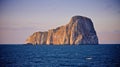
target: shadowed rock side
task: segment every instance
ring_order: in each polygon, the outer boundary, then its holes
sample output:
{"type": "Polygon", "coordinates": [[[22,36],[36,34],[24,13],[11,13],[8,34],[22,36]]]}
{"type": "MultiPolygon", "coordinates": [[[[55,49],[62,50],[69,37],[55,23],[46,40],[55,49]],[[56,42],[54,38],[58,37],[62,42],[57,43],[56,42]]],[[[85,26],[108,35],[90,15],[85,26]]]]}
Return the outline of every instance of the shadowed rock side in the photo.
{"type": "Polygon", "coordinates": [[[98,44],[98,38],[96,34],[96,31],[95,30],[92,22],[91,19],[87,18],[88,17],[78,16],[73,16],[68,24],[57,28],[55,29],[48,30],[47,32],[36,32],[32,34],[34,35],[31,35],[31,36],[27,38],[26,43],[27,44],[31,44],[35,45],[38,44],[42,44],[51,45],[49,44],[59,45],[70,44],[70,45],[85,44],[98,44]]]}

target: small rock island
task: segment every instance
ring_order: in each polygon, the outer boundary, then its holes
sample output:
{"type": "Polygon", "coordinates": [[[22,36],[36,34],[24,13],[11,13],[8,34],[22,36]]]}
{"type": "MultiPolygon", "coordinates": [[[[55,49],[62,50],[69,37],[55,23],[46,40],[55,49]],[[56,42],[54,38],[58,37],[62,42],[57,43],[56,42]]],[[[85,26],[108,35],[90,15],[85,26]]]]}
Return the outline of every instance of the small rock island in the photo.
{"type": "Polygon", "coordinates": [[[91,44],[91,45],[95,44],[98,44],[98,38],[96,32],[94,28],[93,23],[90,18],[89,18],[82,16],[73,16],[69,22],[68,24],[58,27],[55,29],[51,29],[45,32],[37,32],[33,33],[30,37],[27,38],[26,43],[27,44],[38,45],[42,45],[44,44],[49,45],[53,44],[51,45],[66,45],[64,44],[71,45],[81,45],[88,44],[86,45],[91,44]]]}

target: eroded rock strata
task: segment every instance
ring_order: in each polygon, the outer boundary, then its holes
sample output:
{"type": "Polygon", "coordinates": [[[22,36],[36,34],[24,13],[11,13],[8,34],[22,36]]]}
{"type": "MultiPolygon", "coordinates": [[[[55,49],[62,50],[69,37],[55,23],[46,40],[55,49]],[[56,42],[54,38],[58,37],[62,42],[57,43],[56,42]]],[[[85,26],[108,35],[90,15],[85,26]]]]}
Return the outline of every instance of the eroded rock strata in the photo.
{"type": "Polygon", "coordinates": [[[73,16],[69,22],[69,23],[63,26],[57,27],[59,28],[49,30],[45,32],[37,32],[33,33],[30,37],[27,38],[26,43],[27,44],[31,44],[35,45],[39,44],[40,45],[44,44],[49,45],[51,44],[56,45],[62,45],[67,44],[71,45],[86,44],[98,44],[98,38],[96,34],[96,31],[95,30],[92,22],[91,19],[87,18],[88,17],[78,16],[73,16]]]}

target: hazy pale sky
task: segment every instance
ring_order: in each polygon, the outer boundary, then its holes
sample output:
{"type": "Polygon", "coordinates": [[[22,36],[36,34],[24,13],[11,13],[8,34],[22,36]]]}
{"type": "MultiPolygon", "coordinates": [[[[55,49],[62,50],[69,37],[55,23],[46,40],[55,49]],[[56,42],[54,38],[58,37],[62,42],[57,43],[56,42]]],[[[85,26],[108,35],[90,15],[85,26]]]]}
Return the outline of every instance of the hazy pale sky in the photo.
{"type": "Polygon", "coordinates": [[[88,17],[92,19],[93,23],[99,39],[100,44],[104,44],[104,43],[108,44],[117,43],[115,44],[120,44],[120,0],[0,0],[0,44],[21,44],[25,42],[26,38],[35,32],[40,31],[46,31],[49,29],[55,28],[59,26],[67,24],[72,16],[79,15],[88,17]]]}

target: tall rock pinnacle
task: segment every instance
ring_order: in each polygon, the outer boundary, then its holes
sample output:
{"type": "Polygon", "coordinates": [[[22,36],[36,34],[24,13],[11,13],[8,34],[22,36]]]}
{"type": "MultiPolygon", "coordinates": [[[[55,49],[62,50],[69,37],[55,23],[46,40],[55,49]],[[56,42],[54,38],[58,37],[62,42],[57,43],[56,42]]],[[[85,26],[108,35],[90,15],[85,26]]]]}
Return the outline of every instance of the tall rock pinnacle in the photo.
{"type": "Polygon", "coordinates": [[[36,32],[32,34],[34,35],[31,35],[31,36],[27,38],[26,42],[27,44],[31,44],[35,45],[38,44],[42,44],[51,45],[49,44],[58,45],[62,45],[67,44],[71,45],[84,44],[98,44],[98,38],[96,34],[96,31],[95,30],[92,22],[91,19],[90,19],[86,17],[80,16],[73,16],[68,24],[65,25],[57,28],[55,29],[48,30],[47,32],[36,32]]]}

